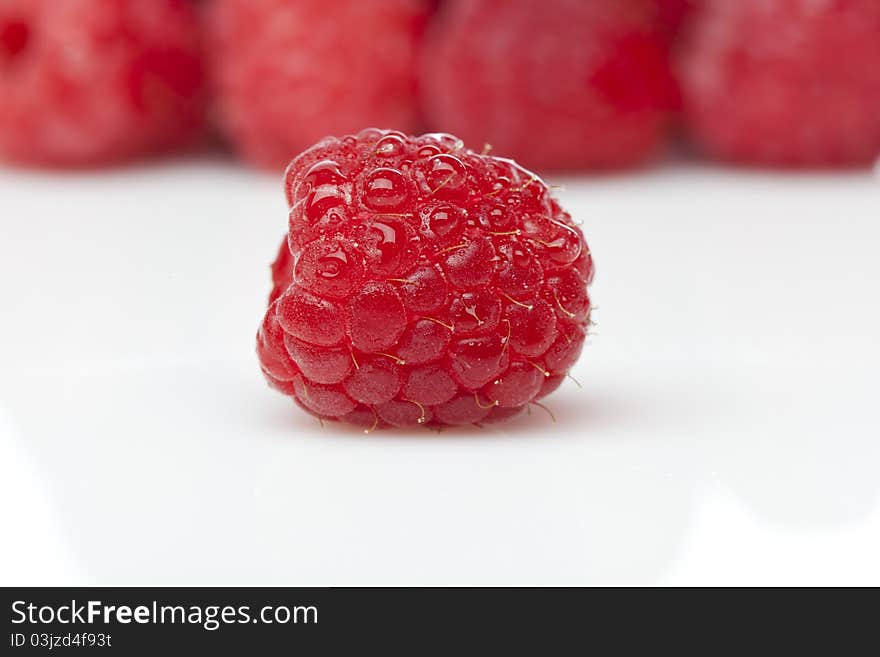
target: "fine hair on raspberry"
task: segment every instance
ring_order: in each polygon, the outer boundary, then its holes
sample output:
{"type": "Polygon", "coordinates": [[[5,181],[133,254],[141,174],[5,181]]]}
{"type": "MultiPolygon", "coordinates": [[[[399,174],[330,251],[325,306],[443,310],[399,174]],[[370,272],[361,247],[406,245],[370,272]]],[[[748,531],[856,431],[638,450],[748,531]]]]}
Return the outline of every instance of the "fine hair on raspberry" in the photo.
{"type": "Polygon", "coordinates": [[[364,428],[460,425],[494,422],[512,417],[558,388],[580,355],[590,323],[591,305],[587,290],[593,275],[592,258],[582,233],[539,177],[508,159],[471,151],[455,136],[435,133],[415,137],[391,130],[366,129],[355,136],[328,137],[295,158],[286,171],[284,185],[289,208],[288,230],[272,267],[273,289],[257,338],[257,351],[263,373],[272,387],[291,397],[304,410],[323,419],[338,419],[364,428]]]}

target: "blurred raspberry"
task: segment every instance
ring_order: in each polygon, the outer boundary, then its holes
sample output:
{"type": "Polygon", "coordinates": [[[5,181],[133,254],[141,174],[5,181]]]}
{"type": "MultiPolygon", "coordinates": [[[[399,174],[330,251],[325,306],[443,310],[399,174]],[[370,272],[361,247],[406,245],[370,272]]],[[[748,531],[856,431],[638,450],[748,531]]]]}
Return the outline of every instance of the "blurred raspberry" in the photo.
{"type": "Polygon", "coordinates": [[[698,4],[699,0],[653,0],[658,8],[658,21],[662,31],[674,40],[687,20],[694,11],[698,4]]]}
{"type": "Polygon", "coordinates": [[[642,163],[659,149],[665,138],[669,110],[676,106],[677,92],[669,67],[666,38],[657,30],[657,6],[650,0],[544,0],[450,0],[443,7],[425,49],[423,65],[423,107],[435,127],[454,132],[470,143],[486,143],[514,158],[541,169],[609,168],[642,163]]]}
{"type": "Polygon", "coordinates": [[[880,154],[880,2],[876,0],[706,0],[682,56],[682,75],[687,115],[693,139],[710,155],[737,162],[766,165],[866,165],[880,154]]]}
{"type": "Polygon", "coordinates": [[[104,164],[192,143],[202,129],[206,99],[196,14],[188,0],[0,0],[0,158],[26,163],[65,166],[104,164]]]}
{"type": "Polygon", "coordinates": [[[407,129],[417,128],[415,59],[429,8],[420,0],[218,0],[208,7],[213,72],[217,88],[221,128],[248,160],[269,167],[284,167],[294,155],[326,135],[355,131],[366,125],[395,125],[407,129]]]}
{"type": "Polygon", "coordinates": [[[350,422],[367,429],[390,425],[461,424],[503,420],[556,389],[580,355],[590,321],[591,303],[586,289],[592,279],[592,259],[582,234],[540,179],[509,160],[473,153],[454,137],[437,133],[414,138],[395,131],[365,130],[356,137],[327,138],[294,159],[286,172],[285,187],[290,209],[289,230],[272,270],[274,287],[257,340],[258,355],[267,381],[316,416],[350,422]]]}

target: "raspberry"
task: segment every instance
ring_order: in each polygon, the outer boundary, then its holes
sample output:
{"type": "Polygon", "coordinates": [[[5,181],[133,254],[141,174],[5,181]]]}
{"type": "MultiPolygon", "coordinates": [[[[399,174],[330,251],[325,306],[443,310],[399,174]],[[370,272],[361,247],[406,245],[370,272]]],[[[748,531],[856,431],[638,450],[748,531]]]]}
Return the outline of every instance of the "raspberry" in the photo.
{"type": "Polygon", "coordinates": [[[370,129],[353,136],[325,139],[295,158],[286,171],[285,189],[289,207],[289,230],[272,267],[273,290],[257,339],[258,358],[268,382],[319,418],[343,420],[365,429],[503,421],[556,389],[581,353],[590,319],[588,288],[594,268],[584,237],[541,180],[512,161],[474,153],[453,136],[435,133],[412,138],[400,132],[370,129]]]}
{"type": "Polygon", "coordinates": [[[658,19],[661,30],[671,38],[675,38],[689,18],[698,6],[698,0],[654,0],[658,8],[658,19]]]}
{"type": "Polygon", "coordinates": [[[416,75],[416,53],[428,13],[428,5],[421,0],[218,0],[207,8],[213,71],[217,89],[221,127],[240,152],[251,161],[267,167],[284,167],[294,155],[326,135],[355,131],[365,124],[396,125],[409,129],[417,126],[416,75]]]}
{"type": "Polygon", "coordinates": [[[709,154],[734,162],[784,166],[836,166],[869,164],[880,152],[880,4],[877,0],[753,0],[706,0],[682,55],[682,81],[688,123],[695,142],[709,154]]]}
{"type": "Polygon", "coordinates": [[[487,143],[513,158],[543,169],[604,168],[628,166],[642,162],[659,149],[666,135],[669,116],[677,101],[676,86],[670,70],[666,39],[657,28],[657,7],[649,0],[545,0],[455,0],[445,7],[426,44],[423,65],[423,105],[431,121],[475,144],[487,143]]]}
{"type": "Polygon", "coordinates": [[[0,0],[0,157],[23,163],[62,166],[98,165],[165,150],[193,141],[202,129],[206,100],[196,11],[187,0],[0,0]]]}

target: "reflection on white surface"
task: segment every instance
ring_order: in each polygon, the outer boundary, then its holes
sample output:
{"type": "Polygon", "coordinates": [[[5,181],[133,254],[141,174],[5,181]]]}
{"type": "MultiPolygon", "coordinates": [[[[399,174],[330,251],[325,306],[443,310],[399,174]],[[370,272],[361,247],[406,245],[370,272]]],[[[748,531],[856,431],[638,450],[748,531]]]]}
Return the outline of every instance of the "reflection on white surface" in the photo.
{"type": "Polygon", "coordinates": [[[26,584],[33,586],[51,586],[80,580],[83,573],[71,562],[70,551],[63,542],[56,511],[50,502],[41,477],[37,474],[23,442],[13,439],[16,433],[14,426],[2,407],[0,407],[0,501],[0,518],[3,528],[3,539],[0,543],[0,585],[26,584]]]}
{"type": "MultiPolygon", "coordinates": [[[[52,505],[34,508],[60,537],[58,578],[70,583],[437,584],[739,583],[880,583],[880,542],[878,422],[874,413],[880,314],[873,300],[880,269],[875,249],[880,230],[880,185],[869,175],[791,177],[676,169],[625,177],[566,182],[562,200],[583,223],[599,267],[594,293],[599,327],[575,373],[585,388],[568,383],[548,401],[557,423],[540,410],[502,427],[444,432],[363,434],[329,425],[323,429],[263,385],[252,352],[253,336],[269,286],[267,266],[284,226],[283,200],[276,181],[220,165],[202,164],[89,176],[0,172],[0,299],[0,408],[7,419],[0,443],[34,470],[52,505]]],[[[4,556],[3,581],[32,582],[49,557],[19,549],[4,556]]],[[[29,496],[13,505],[19,518],[32,508],[29,496]]],[[[36,540],[24,532],[13,537],[17,547],[36,540]]]]}

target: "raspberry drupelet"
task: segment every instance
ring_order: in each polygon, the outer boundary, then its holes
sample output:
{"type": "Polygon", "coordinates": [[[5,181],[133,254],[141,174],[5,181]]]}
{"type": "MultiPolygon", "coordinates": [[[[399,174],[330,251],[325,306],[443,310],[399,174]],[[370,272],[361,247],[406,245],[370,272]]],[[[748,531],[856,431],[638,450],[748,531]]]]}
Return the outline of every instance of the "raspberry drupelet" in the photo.
{"type": "Polygon", "coordinates": [[[580,230],[552,196],[544,182],[512,161],[470,151],[455,137],[441,133],[412,137],[399,132],[368,129],[355,136],[325,139],[295,158],[286,171],[285,187],[289,208],[289,230],[272,267],[273,290],[257,339],[257,353],[267,381],[316,417],[346,421],[370,430],[383,426],[458,425],[505,420],[556,389],[581,353],[590,320],[591,305],[587,290],[593,275],[592,257],[580,230]]]}

